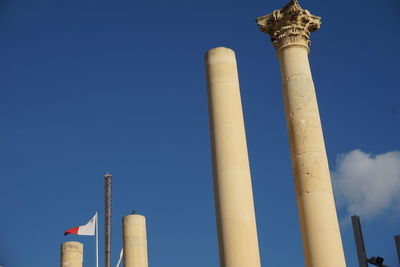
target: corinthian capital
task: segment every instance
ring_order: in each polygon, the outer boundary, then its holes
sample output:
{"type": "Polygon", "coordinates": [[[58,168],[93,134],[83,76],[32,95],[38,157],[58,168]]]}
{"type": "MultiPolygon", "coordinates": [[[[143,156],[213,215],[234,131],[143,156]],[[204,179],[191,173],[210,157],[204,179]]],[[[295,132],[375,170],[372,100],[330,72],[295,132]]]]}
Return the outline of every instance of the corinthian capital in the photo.
{"type": "Polygon", "coordinates": [[[312,15],[308,10],[301,8],[297,0],[291,0],[286,6],[281,9],[273,11],[273,13],[259,17],[256,19],[261,31],[269,35],[273,44],[277,51],[282,48],[291,45],[300,45],[309,49],[310,42],[309,38],[310,36],[310,32],[314,32],[320,28],[321,18],[317,16],[312,15]]]}

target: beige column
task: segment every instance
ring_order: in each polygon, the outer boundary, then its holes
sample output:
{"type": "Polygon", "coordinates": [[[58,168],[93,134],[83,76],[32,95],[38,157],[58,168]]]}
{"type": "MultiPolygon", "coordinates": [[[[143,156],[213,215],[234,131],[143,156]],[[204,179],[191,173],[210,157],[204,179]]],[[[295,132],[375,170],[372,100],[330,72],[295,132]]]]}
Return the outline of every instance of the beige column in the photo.
{"type": "Polygon", "coordinates": [[[336,211],[333,194],[330,175],[315,91],[308,59],[309,47],[309,33],[320,29],[320,17],[312,15],[308,11],[301,8],[297,1],[292,1],[280,10],[275,10],[272,14],[256,18],[261,30],[270,35],[273,44],[276,49],[280,65],[286,116],[289,138],[300,224],[301,228],[305,262],[307,267],[342,267],[346,266],[336,211]]]}
{"type": "Polygon", "coordinates": [[[123,257],[124,267],[148,267],[147,241],[146,230],[146,221],[145,217],[141,215],[136,214],[134,215],[130,215],[123,217],[123,248],[124,252],[123,257]]]}
{"type": "Polygon", "coordinates": [[[235,54],[230,48],[219,47],[209,50],[205,55],[209,108],[214,183],[215,203],[221,267],[259,267],[260,263],[256,224],[251,181],[241,101],[235,54]]]}
{"type": "Polygon", "coordinates": [[[69,241],[71,242],[64,242],[61,246],[61,267],[82,267],[83,265],[83,244],[79,242],[69,241]]]}

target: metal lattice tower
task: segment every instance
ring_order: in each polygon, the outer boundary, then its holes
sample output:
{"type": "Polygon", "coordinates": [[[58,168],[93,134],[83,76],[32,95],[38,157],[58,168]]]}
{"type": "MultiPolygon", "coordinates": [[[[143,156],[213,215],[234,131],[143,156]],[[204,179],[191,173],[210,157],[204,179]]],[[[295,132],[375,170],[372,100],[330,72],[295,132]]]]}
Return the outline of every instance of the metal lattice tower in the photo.
{"type": "Polygon", "coordinates": [[[105,267],[110,267],[111,257],[111,228],[112,208],[111,204],[112,196],[112,175],[108,173],[107,172],[104,176],[105,196],[105,267]]]}

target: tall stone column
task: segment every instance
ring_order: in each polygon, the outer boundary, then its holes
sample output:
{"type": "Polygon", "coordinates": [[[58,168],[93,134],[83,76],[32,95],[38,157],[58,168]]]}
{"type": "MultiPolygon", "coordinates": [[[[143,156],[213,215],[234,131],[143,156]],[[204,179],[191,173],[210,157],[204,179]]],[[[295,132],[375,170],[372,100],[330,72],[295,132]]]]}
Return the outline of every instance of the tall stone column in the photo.
{"type": "Polygon", "coordinates": [[[63,267],[82,267],[83,265],[83,244],[79,242],[71,241],[69,242],[64,242],[61,246],[61,258],[60,262],[61,262],[60,266],[63,267]]]}
{"type": "Polygon", "coordinates": [[[148,267],[147,241],[146,230],[146,221],[145,217],[141,215],[136,214],[134,215],[130,215],[123,217],[123,246],[124,252],[123,257],[124,267],[148,267]]]}
{"type": "Polygon", "coordinates": [[[332,189],[331,181],[317,102],[308,57],[310,43],[309,39],[310,33],[320,29],[320,17],[311,15],[309,11],[301,8],[297,1],[292,1],[281,10],[276,10],[271,14],[257,18],[257,22],[262,32],[269,34],[276,51],[280,64],[283,91],[293,170],[294,174],[295,186],[302,237],[305,261],[307,267],[342,267],[346,266],[332,189]]]}
{"type": "Polygon", "coordinates": [[[221,267],[260,267],[260,261],[251,180],[245,133],[235,53],[229,48],[219,47],[208,51],[205,56],[207,81],[212,153],[215,202],[221,267]]]}

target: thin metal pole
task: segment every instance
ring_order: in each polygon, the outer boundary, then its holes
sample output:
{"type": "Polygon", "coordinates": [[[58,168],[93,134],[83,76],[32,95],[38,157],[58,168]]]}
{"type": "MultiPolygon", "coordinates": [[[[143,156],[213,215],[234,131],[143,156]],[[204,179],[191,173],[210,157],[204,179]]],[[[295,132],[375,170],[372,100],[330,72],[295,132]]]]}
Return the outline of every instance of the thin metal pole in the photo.
{"type": "Polygon", "coordinates": [[[105,188],[105,267],[110,267],[111,257],[111,227],[112,209],[111,205],[112,193],[111,180],[112,182],[112,175],[108,173],[107,172],[104,176],[105,188]]]}
{"type": "Polygon", "coordinates": [[[398,258],[400,264],[400,235],[395,235],[397,236],[394,236],[396,247],[398,258]]]}
{"type": "Polygon", "coordinates": [[[121,250],[119,259],[117,264],[116,267],[120,267],[119,266],[123,258],[123,247],[121,250]]]}
{"type": "Polygon", "coordinates": [[[361,225],[360,221],[359,216],[353,215],[355,216],[351,216],[353,229],[354,236],[357,250],[358,261],[359,263],[359,267],[368,267],[366,252],[362,233],[361,225]]]}
{"type": "Polygon", "coordinates": [[[96,211],[96,216],[95,235],[96,251],[96,267],[100,266],[98,264],[98,214],[96,211]]]}

